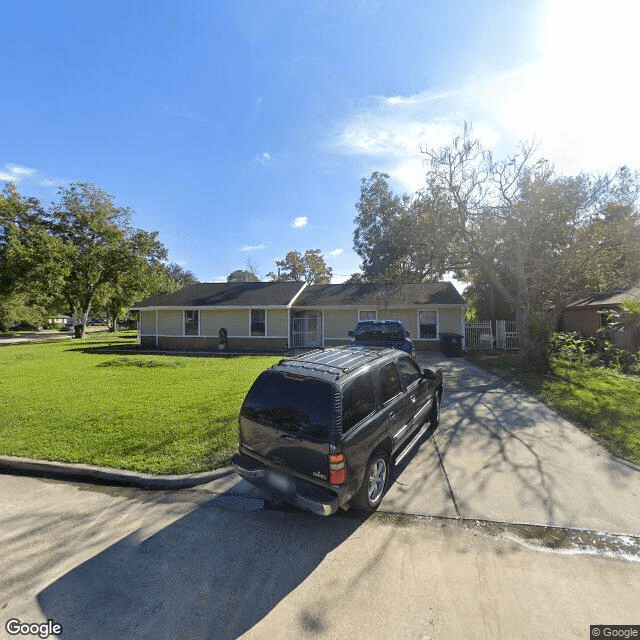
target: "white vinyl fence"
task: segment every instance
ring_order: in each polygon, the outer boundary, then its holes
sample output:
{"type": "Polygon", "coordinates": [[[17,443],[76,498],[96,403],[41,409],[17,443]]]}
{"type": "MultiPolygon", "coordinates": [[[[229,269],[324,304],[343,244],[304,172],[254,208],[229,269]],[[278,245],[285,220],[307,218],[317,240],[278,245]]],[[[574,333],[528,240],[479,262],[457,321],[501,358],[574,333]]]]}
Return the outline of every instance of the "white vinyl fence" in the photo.
{"type": "Polygon", "coordinates": [[[505,350],[512,349],[518,349],[518,335],[516,329],[516,322],[502,320],[501,321],[497,321],[496,326],[497,344],[498,348],[505,350]]]}
{"type": "Polygon", "coordinates": [[[467,349],[493,349],[494,340],[492,330],[492,325],[491,321],[479,321],[475,322],[467,322],[465,328],[465,345],[467,349]]]}
{"type": "Polygon", "coordinates": [[[505,350],[518,348],[518,336],[515,325],[515,322],[502,320],[496,321],[496,331],[494,335],[491,321],[479,321],[466,323],[465,330],[465,344],[467,349],[477,349],[490,350],[497,348],[505,350]]]}

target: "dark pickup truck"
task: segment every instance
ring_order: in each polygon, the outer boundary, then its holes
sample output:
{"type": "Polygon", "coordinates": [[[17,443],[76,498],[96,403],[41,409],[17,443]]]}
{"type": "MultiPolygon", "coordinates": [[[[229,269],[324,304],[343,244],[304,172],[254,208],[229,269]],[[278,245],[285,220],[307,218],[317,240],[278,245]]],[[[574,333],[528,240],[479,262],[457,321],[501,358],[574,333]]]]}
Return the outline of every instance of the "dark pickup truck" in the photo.
{"type": "Polygon", "coordinates": [[[439,407],[443,389],[441,370],[422,369],[410,355],[398,350],[380,347],[345,346],[310,352],[301,356],[284,360],[261,374],[251,387],[242,406],[239,419],[239,452],[233,459],[235,470],[247,481],[264,490],[276,501],[285,501],[320,515],[329,515],[353,502],[359,508],[370,511],[378,507],[389,483],[391,467],[403,459],[439,421],[439,407]]]}
{"type": "Polygon", "coordinates": [[[349,336],[353,338],[353,346],[383,346],[398,349],[406,352],[414,356],[416,355],[414,342],[410,339],[410,333],[404,326],[402,322],[388,320],[384,321],[364,321],[358,322],[354,330],[349,332],[349,336]]]}

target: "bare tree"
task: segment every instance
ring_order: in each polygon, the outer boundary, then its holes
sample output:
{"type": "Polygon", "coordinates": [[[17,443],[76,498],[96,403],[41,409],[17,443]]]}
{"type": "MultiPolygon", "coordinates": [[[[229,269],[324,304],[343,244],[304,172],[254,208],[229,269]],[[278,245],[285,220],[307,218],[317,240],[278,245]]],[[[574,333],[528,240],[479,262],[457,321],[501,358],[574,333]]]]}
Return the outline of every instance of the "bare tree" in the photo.
{"type": "Polygon", "coordinates": [[[583,174],[573,177],[558,176],[549,161],[535,158],[536,146],[534,142],[522,144],[516,154],[499,161],[476,140],[470,138],[470,128],[465,127],[464,134],[448,146],[436,150],[422,149],[430,165],[427,175],[427,188],[438,193],[439,219],[451,226],[451,239],[448,248],[455,262],[466,270],[484,273],[514,310],[520,343],[519,359],[522,366],[544,367],[547,363],[545,345],[549,333],[553,330],[566,303],[593,280],[593,274],[609,263],[609,256],[594,245],[591,235],[595,225],[603,221],[603,208],[613,192],[616,182],[607,176],[595,177],[583,174]]]}

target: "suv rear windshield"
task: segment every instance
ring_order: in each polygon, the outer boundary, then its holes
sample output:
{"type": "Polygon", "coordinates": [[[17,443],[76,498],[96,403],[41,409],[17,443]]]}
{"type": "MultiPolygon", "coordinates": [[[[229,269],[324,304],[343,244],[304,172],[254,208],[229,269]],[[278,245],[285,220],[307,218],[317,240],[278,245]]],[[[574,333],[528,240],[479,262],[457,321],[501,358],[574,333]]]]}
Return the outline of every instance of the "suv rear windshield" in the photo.
{"type": "Polygon", "coordinates": [[[385,324],[373,322],[361,322],[356,325],[353,335],[355,338],[361,337],[373,338],[378,337],[382,339],[395,338],[405,338],[405,332],[403,328],[400,324],[385,324]]]}
{"type": "Polygon", "coordinates": [[[327,442],[334,404],[334,388],[330,383],[312,378],[305,378],[281,372],[265,371],[258,378],[248,393],[241,410],[241,415],[255,422],[287,431],[296,435],[300,435],[327,442]]]}

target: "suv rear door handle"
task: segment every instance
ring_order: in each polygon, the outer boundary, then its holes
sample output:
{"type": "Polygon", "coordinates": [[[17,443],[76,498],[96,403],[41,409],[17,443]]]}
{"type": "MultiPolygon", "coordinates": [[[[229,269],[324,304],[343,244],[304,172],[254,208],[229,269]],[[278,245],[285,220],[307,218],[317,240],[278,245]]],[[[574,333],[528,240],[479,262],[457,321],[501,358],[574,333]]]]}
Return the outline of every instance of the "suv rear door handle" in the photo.
{"type": "Polygon", "coordinates": [[[393,421],[397,419],[397,414],[393,411],[389,413],[389,418],[392,422],[393,421]]]}

